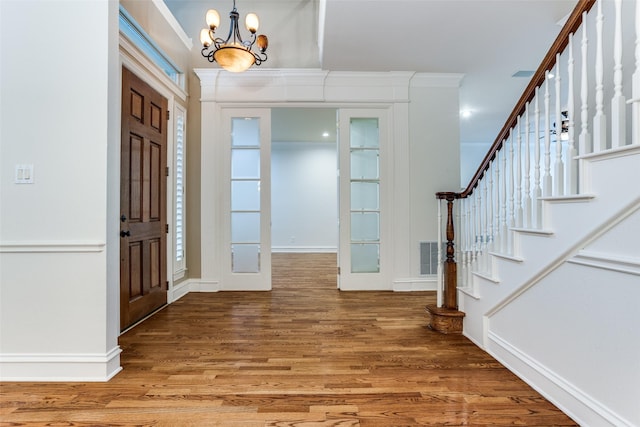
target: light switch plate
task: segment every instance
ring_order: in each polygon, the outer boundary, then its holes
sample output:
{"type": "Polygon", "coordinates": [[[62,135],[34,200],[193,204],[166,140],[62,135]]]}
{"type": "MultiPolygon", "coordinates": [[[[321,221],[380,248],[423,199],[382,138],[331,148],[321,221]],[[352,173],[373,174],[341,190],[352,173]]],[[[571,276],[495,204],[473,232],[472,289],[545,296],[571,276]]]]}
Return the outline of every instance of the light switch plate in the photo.
{"type": "Polygon", "coordinates": [[[15,172],[15,184],[30,184],[34,183],[34,170],[33,165],[29,164],[20,164],[16,165],[15,172]]]}

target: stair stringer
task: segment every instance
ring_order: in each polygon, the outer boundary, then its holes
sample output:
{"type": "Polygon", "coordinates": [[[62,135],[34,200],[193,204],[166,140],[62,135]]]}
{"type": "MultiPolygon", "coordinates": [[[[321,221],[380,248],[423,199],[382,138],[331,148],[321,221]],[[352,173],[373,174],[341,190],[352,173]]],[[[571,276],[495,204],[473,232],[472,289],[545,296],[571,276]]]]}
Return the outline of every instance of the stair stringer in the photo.
{"type": "Polygon", "coordinates": [[[484,336],[483,343],[485,350],[579,423],[586,426],[640,426],[640,411],[637,406],[637,398],[640,394],[640,344],[637,327],[640,323],[640,312],[636,309],[640,298],[640,250],[627,254],[628,248],[639,247],[637,240],[640,236],[640,195],[634,201],[556,260],[531,278],[518,289],[483,315],[484,336]],[[611,242],[618,242],[620,249],[608,256],[613,247],[611,242]]]}
{"type": "Polygon", "coordinates": [[[532,233],[522,230],[514,230],[514,256],[510,258],[491,255],[491,272],[472,275],[472,284],[460,284],[466,291],[458,292],[459,309],[465,312],[463,334],[482,348],[486,347],[487,328],[484,321],[486,313],[524,285],[529,278],[533,277],[549,265],[565,256],[587,236],[592,234],[629,206],[629,200],[640,196],[640,166],[640,146],[628,146],[580,158],[581,188],[594,198],[550,198],[543,201],[543,228],[545,233],[532,233]]]}

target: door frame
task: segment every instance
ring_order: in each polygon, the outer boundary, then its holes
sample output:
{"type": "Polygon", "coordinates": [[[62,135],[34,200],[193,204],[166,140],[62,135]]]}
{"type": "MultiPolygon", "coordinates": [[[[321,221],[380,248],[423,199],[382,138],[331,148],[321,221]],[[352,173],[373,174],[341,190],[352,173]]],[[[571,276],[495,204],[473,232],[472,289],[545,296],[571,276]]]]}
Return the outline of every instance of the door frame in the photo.
{"type": "MultiPolygon", "coordinates": [[[[219,172],[226,170],[227,146],[225,133],[224,112],[231,110],[245,111],[278,108],[284,105],[276,103],[203,103],[202,113],[215,118],[202,123],[202,136],[210,132],[213,136],[208,144],[202,141],[201,170],[201,180],[215,183],[209,192],[202,185],[202,209],[214,214],[202,215],[202,230],[217,230],[217,236],[223,236],[224,243],[216,243],[212,241],[205,245],[204,231],[201,257],[203,270],[202,290],[211,291],[248,290],[259,290],[248,287],[229,286],[227,282],[228,276],[225,272],[226,267],[222,264],[227,262],[224,246],[229,238],[223,234],[227,232],[226,206],[230,203],[227,191],[226,173],[219,172]],[[222,198],[224,207],[218,206],[220,198],[222,198]],[[207,253],[213,255],[212,260],[207,258],[207,253]],[[215,275],[215,280],[204,279],[215,275]]],[[[385,146],[380,149],[384,164],[379,165],[384,172],[385,181],[380,194],[384,219],[380,224],[381,242],[384,238],[384,246],[380,253],[381,272],[372,274],[376,277],[373,286],[370,273],[362,273],[368,277],[353,283],[341,283],[341,274],[338,275],[337,288],[341,290],[392,290],[391,279],[393,260],[389,255],[394,244],[390,230],[394,213],[391,205],[393,182],[393,174],[389,172],[393,163],[393,151],[390,145],[393,138],[393,103],[371,103],[357,104],[342,102],[337,103],[310,102],[306,103],[287,103],[286,108],[299,106],[306,108],[333,108],[339,116],[341,110],[368,112],[378,112],[375,117],[383,117],[385,135],[380,136],[385,146]]],[[[340,177],[338,177],[338,218],[337,267],[341,268],[340,261],[343,243],[340,223],[341,219],[340,209],[343,202],[340,187],[340,177]]],[[[336,157],[338,173],[341,174],[340,168],[341,144],[340,140],[341,128],[337,125],[336,157]]]]}
{"type": "Polygon", "coordinates": [[[127,67],[121,67],[122,76],[126,75],[128,84],[123,89],[123,101],[121,107],[125,113],[121,125],[121,187],[120,294],[121,330],[127,329],[141,319],[156,311],[167,303],[167,234],[165,230],[167,226],[166,216],[167,210],[166,190],[168,178],[165,173],[166,168],[168,125],[169,120],[167,100],[127,67]],[[132,182],[133,174],[138,175],[138,181],[141,185],[135,199],[139,211],[137,218],[132,218],[132,203],[134,202],[132,182]],[[129,98],[134,91],[141,94],[140,116],[135,117],[129,98]],[[137,289],[140,293],[132,300],[131,284],[135,281],[131,274],[134,269],[140,273],[137,289]],[[140,163],[131,164],[133,152],[138,152],[140,163]],[[133,140],[140,142],[137,150],[133,148],[133,140]],[[136,257],[131,256],[134,247],[138,248],[136,257]],[[145,204],[150,209],[146,213],[145,204]],[[137,261],[132,266],[135,257],[137,261]]]}
{"type": "MultiPolygon", "coordinates": [[[[135,74],[153,89],[167,99],[167,107],[170,112],[170,119],[167,125],[167,164],[169,168],[169,175],[166,187],[166,218],[170,228],[167,234],[166,257],[166,279],[169,283],[167,297],[167,303],[171,303],[187,292],[174,285],[173,272],[174,233],[172,227],[175,221],[174,209],[175,205],[173,179],[174,181],[173,167],[175,160],[175,131],[174,120],[176,107],[179,106],[188,111],[187,92],[182,89],[152,62],[143,55],[127,38],[120,34],[119,39],[118,82],[117,80],[118,95],[113,97],[118,106],[117,117],[117,128],[121,130],[122,78],[122,68],[125,67],[135,74]]],[[[111,174],[109,180],[112,184],[110,195],[111,200],[107,214],[113,241],[112,245],[120,241],[119,231],[120,227],[120,176],[121,172],[120,155],[120,132],[119,130],[116,150],[111,151],[109,162],[111,174]]],[[[112,261],[110,268],[114,270],[114,277],[117,277],[117,285],[113,291],[119,293],[120,289],[119,258],[118,254],[118,262],[112,261]]],[[[118,325],[117,330],[120,331],[120,313],[118,296],[118,308],[112,308],[110,319],[118,325]]]]}
{"type": "Polygon", "coordinates": [[[222,228],[216,209],[215,199],[220,196],[220,182],[213,168],[217,160],[216,147],[221,143],[219,116],[221,107],[260,108],[282,107],[361,108],[387,109],[389,115],[388,162],[391,167],[387,178],[388,202],[386,217],[387,224],[393,224],[393,232],[389,237],[386,263],[388,267],[385,276],[369,283],[363,288],[352,290],[395,290],[396,286],[405,287],[405,282],[415,280],[410,277],[414,251],[409,245],[411,241],[411,196],[410,192],[411,170],[407,166],[410,162],[409,108],[410,94],[413,87],[458,87],[460,77],[422,75],[418,76],[413,72],[331,72],[323,70],[270,69],[250,70],[239,74],[213,68],[195,68],[194,72],[200,81],[201,133],[201,201],[200,212],[202,236],[201,249],[201,269],[200,289],[212,291],[222,290],[222,277],[219,262],[219,240],[222,228]]]}

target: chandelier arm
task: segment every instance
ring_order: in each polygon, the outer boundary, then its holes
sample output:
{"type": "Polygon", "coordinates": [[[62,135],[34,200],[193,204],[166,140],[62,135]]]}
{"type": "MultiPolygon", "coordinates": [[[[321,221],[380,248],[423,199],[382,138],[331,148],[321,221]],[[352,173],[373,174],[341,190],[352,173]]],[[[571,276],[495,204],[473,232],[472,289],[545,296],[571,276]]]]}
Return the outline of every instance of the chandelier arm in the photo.
{"type": "MultiPolygon", "coordinates": [[[[229,15],[230,21],[230,25],[229,32],[227,38],[223,42],[221,39],[222,44],[228,44],[232,37],[234,42],[236,41],[236,37],[239,37],[238,23],[239,15],[235,8],[235,3],[234,6],[234,10],[231,11],[229,15]]],[[[242,40],[240,37],[240,42],[242,42],[242,40]]]]}
{"type": "Polygon", "coordinates": [[[256,35],[255,33],[251,33],[249,41],[242,42],[242,43],[249,51],[252,48],[256,40],[256,35]]]}
{"type": "Polygon", "coordinates": [[[216,50],[221,48],[221,46],[227,43],[228,39],[226,40],[225,40],[221,38],[215,38],[213,43],[215,46],[216,50]]]}
{"type": "Polygon", "coordinates": [[[259,53],[256,53],[252,52],[255,58],[255,65],[258,66],[259,66],[268,59],[267,54],[263,52],[259,53]]]}
{"type": "Polygon", "coordinates": [[[215,60],[214,56],[213,55],[214,51],[207,52],[207,49],[208,51],[209,47],[204,47],[201,51],[202,56],[206,58],[209,62],[214,62],[215,60]]]}
{"type": "Polygon", "coordinates": [[[232,27],[234,42],[236,42],[246,47],[246,44],[243,40],[241,36],[238,21],[239,16],[236,14],[235,20],[236,21],[232,22],[232,27]]]}

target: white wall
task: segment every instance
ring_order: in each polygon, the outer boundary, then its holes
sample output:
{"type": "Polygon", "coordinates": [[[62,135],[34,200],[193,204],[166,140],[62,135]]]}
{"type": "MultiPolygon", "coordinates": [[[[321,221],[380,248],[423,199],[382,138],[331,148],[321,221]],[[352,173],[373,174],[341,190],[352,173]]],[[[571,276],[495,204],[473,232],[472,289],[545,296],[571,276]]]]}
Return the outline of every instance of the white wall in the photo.
{"type": "Polygon", "coordinates": [[[113,86],[120,83],[110,60],[117,57],[117,6],[106,0],[88,2],[14,1],[0,1],[2,54],[1,69],[2,102],[0,115],[2,122],[0,145],[0,188],[2,195],[0,210],[0,361],[3,379],[65,379],[104,380],[119,371],[119,354],[113,316],[117,302],[107,279],[107,262],[112,258],[107,235],[107,154],[110,143],[119,144],[119,121],[109,107],[113,86]],[[14,184],[14,169],[16,164],[31,164],[34,168],[34,184],[14,184]]]}
{"type": "MultiPolygon", "coordinates": [[[[491,146],[491,143],[460,143],[460,176],[461,188],[465,188],[473,177],[483,160],[491,146]]],[[[457,189],[451,187],[451,191],[456,191],[457,189]]]]}
{"type": "Polygon", "coordinates": [[[309,143],[293,142],[284,143],[272,142],[272,168],[271,173],[272,183],[272,247],[274,251],[293,252],[336,252],[338,247],[337,166],[337,148],[335,143],[309,143]]]}
{"type": "Polygon", "coordinates": [[[420,266],[419,242],[424,241],[437,241],[437,206],[435,192],[459,190],[460,168],[458,77],[449,75],[437,76],[414,76],[411,89],[410,118],[410,157],[409,164],[411,173],[410,186],[411,227],[409,244],[410,276],[419,278],[420,266]]]}

